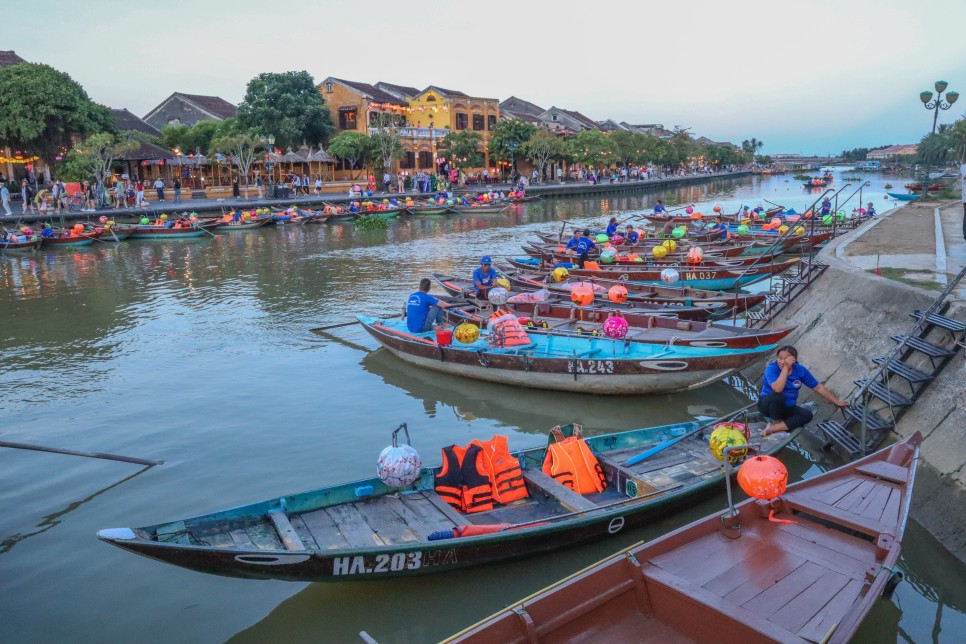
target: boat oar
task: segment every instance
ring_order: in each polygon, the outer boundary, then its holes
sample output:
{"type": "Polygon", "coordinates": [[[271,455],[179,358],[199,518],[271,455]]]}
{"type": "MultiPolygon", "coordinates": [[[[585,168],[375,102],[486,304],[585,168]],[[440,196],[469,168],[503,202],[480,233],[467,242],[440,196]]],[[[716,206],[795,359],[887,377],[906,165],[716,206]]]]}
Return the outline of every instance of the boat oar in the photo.
{"type": "MultiPolygon", "coordinates": [[[[322,331],[354,325],[360,322],[357,320],[309,329],[310,332],[316,333],[322,331]]],[[[402,317],[400,312],[396,314],[382,314],[374,316],[379,318],[386,319],[402,317]]]]}
{"type": "Polygon", "coordinates": [[[690,436],[708,427],[733,417],[751,407],[753,403],[735,412],[730,412],[727,414],[702,425],[680,436],[668,441],[666,441],[635,456],[622,463],[623,466],[628,466],[636,464],[656,454],[690,436]]]}
{"type": "Polygon", "coordinates": [[[30,444],[0,441],[0,447],[48,452],[53,453],[111,460],[131,463],[152,466],[163,464],[164,461],[158,461],[118,455],[102,453],[91,453],[30,444]]]}

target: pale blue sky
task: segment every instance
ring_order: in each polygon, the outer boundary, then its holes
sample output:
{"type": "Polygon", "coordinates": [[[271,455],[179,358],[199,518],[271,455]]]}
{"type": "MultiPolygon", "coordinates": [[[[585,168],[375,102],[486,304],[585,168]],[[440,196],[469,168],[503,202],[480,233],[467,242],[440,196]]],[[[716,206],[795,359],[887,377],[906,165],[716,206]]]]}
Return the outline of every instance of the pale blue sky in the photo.
{"type": "MultiPolygon", "coordinates": [[[[737,142],[753,136],[765,141],[765,153],[835,153],[850,147],[917,142],[933,123],[917,95],[942,77],[955,90],[966,93],[966,0],[781,0],[589,2],[418,0],[414,2],[309,0],[283,3],[247,0],[219,4],[203,0],[138,3],[116,0],[39,0],[32,2],[4,0],[5,27],[0,49],[12,49],[29,61],[46,63],[70,74],[99,102],[143,115],[173,91],[218,95],[237,104],[249,79],[263,71],[307,70],[320,80],[328,75],[367,82],[384,81],[421,88],[431,84],[502,100],[513,95],[541,105],[577,110],[592,118],[691,127],[695,134],[737,142]]],[[[939,117],[948,123],[966,113],[966,97],[939,117]]]]}

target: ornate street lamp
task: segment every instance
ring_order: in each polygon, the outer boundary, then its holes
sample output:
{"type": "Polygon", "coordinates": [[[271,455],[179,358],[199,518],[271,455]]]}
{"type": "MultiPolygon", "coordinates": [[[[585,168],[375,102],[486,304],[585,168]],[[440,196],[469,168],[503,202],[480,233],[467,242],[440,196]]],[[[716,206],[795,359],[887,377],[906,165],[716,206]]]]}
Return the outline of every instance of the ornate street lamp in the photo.
{"type": "Polygon", "coordinates": [[[939,110],[948,110],[958,99],[959,93],[954,91],[946,92],[945,101],[942,96],[948,85],[946,81],[941,80],[935,82],[936,97],[933,101],[933,92],[929,91],[924,91],[920,93],[920,98],[926,109],[934,111],[934,119],[932,133],[935,135],[937,124],[939,110]]]}

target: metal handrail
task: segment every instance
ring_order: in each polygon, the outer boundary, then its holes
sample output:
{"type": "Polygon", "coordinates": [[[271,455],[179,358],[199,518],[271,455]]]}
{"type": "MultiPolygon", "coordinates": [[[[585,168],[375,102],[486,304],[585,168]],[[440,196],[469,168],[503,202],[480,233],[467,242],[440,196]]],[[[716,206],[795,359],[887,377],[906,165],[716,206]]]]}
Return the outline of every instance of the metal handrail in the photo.
{"type": "Polygon", "coordinates": [[[966,266],[957,275],[934,300],[912,327],[897,343],[897,344],[867,378],[865,384],[860,386],[849,395],[850,402],[857,400],[861,397],[863,402],[863,413],[860,436],[862,455],[866,453],[868,389],[888,368],[889,363],[899,355],[906,347],[907,342],[920,331],[926,323],[929,316],[936,314],[955,287],[966,275],[966,266]]]}

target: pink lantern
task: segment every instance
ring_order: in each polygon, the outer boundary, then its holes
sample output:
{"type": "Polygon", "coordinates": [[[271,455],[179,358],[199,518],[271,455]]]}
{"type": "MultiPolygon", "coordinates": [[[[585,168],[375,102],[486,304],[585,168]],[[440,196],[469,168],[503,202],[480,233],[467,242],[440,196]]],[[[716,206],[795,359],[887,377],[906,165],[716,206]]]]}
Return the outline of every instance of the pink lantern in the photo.
{"type": "Polygon", "coordinates": [[[687,259],[688,263],[693,264],[700,264],[703,260],[703,252],[701,248],[697,246],[690,249],[687,255],[687,259]]]}
{"type": "Polygon", "coordinates": [[[773,228],[778,227],[782,224],[782,220],[780,218],[776,217],[772,218],[770,222],[773,228]]]}
{"type": "Polygon", "coordinates": [[[693,213],[694,211],[694,210],[692,206],[688,206],[686,209],[686,213],[689,215],[693,213]]]}
{"type": "Polygon", "coordinates": [[[626,320],[618,314],[615,314],[608,317],[603,324],[603,332],[606,337],[614,339],[621,339],[625,337],[628,331],[629,326],[626,320]]]}
{"type": "Polygon", "coordinates": [[[801,217],[799,216],[801,215],[791,215],[786,218],[788,221],[793,223],[799,221],[801,217]]]}
{"type": "Polygon", "coordinates": [[[622,244],[624,241],[624,237],[618,234],[616,234],[610,237],[610,239],[611,243],[617,245],[622,244]]]}

